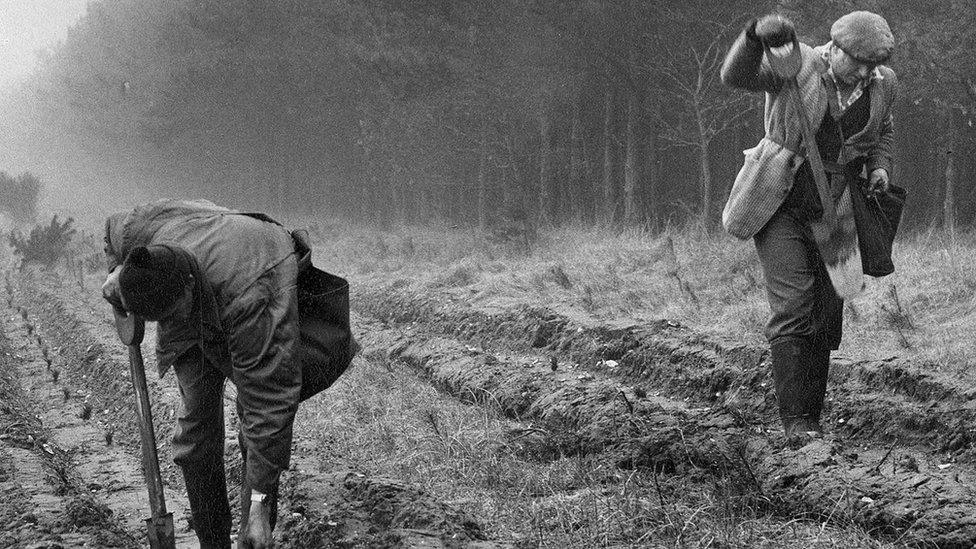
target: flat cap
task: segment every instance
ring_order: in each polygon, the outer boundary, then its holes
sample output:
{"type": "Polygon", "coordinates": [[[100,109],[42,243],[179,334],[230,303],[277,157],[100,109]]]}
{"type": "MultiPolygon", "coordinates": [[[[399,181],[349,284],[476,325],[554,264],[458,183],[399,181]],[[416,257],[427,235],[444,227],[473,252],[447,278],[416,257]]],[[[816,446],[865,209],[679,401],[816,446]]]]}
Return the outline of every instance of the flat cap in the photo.
{"type": "Polygon", "coordinates": [[[834,43],[852,57],[858,61],[871,64],[880,64],[886,62],[892,55],[894,48],[894,39],[888,23],[882,16],[868,11],[854,11],[841,17],[834,22],[831,29],[831,38],[834,43]]]}

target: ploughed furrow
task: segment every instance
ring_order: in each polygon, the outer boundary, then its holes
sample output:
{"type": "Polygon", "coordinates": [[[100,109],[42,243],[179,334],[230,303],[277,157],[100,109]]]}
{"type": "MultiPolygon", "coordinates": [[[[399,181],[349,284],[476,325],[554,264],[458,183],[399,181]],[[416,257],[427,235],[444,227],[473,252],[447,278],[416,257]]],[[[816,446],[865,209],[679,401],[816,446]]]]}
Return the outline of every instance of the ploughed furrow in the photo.
{"type": "Polygon", "coordinates": [[[921,546],[969,547],[976,543],[976,499],[972,489],[975,473],[970,465],[942,463],[931,455],[909,447],[855,445],[841,433],[796,450],[783,447],[780,434],[772,434],[761,424],[730,406],[700,406],[653,395],[646,384],[540,357],[494,353],[450,338],[433,337],[419,324],[402,330],[382,330],[368,334],[365,340],[367,358],[405,362],[437,385],[460,398],[496,406],[513,417],[535,422],[533,430],[514,441],[529,455],[549,459],[574,453],[603,455],[622,468],[650,469],[667,474],[691,474],[702,471],[752,487],[756,492],[779,503],[787,514],[806,513],[842,522],[852,521],[879,537],[921,546]]]}
{"type": "Polygon", "coordinates": [[[285,520],[281,548],[304,549],[310,547],[382,547],[417,548],[459,547],[488,549],[506,546],[486,540],[478,524],[452,507],[433,501],[423,492],[394,479],[371,477],[352,471],[336,471],[315,475],[298,471],[291,471],[281,489],[288,503],[289,516],[285,520]]]}
{"type": "MultiPolygon", "coordinates": [[[[279,508],[280,525],[275,529],[281,547],[463,547],[486,548],[504,546],[486,540],[478,524],[459,511],[398,480],[321,467],[321,453],[329,453],[328,442],[305,435],[315,429],[311,418],[319,417],[327,403],[328,391],[300,405],[296,421],[292,467],[282,475],[282,496],[279,508]]],[[[97,292],[62,282],[54,273],[26,270],[8,277],[9,300],[36,350],[57,373],[62,385],[75,387],[70,405],[91,415],[84,449],[91,454],[86,467],[111,471],[121,463],[140,459],[139,436],[125,349],[119,341],[108,307],[97,292]]],[[[170,441],[180,403],[173,372],[160,380],[155,372],[153,325],[149,323],[143,349],[168,508],[174,515],[179,547],[198,545],[188,523],[189,511],[179,470],[172,462],[170,441]]],[[[145,485],[140,474],[136,477],[102,482],[97,491],[106,494],[101,507],[108,513],[139,521],[149,515],[145,485]]],[[[239,503],[236,496],[241,480],[233,386],[229,384],[225,398],[227,479],[236,532],[239,503]]],[[[137,531],[142,533],[145,527],[139,523],[137,531]]]]}
{"type": "MultiPolygon", "coordinates": [[[[33,383],[29,389],[32,397],[42,403],[47,412],[42,416],[56,439],[71,453],[77,472],[93,494],[99,496],[106,510],[125,521],[126,526],[144,538],[146,529],[143,520],[150,516],[148,495],[142,469],[138,426],[129,371],[121,342],[111,347],[98,333],[109,311],[95,309],[82,298],[60,296],[74,294],[74,288],[63,286],[52,273],[24,270],[18,274],[8,286],[26,336],[26,343],[47,376],[49,383],[33,383]]],[[[174,468],[169,460],[166,445],[160,446],[161,466],[168,510],[174,513],[177,547],[191,547],[196,544],[182,510],[186,505],[174,468]]],[[[150,391],[158,441],[163,441],[171,429],[175,410],[172,402],[167,401],[160,386],[150,381],[150,391]]],[[[110,335],[117,342],[113,326],[110,335]]]]}
{"type": "MultiPolygon", "coordinates": [[[[56,357],[60,374],[84,391],[85,399],[107,436],[111,433],[113,444],[127,448],[132,455],[141,455],[139,430],[126,350],[116,334],[109,306],[99,300],[90,300],[78,287],[64,283],[52,272],[26,270],[19,275],[17,298],[22,305],[34,332],[45,341],[42,351],[56,357]]],[[[176,389],[171,379],[160,380],[153,370],[152,343],[147,336],[142,348],[147,366],[147,382],[158,444],[161,470],[167,497],[173,492],[182,492],[182,479],[172,462],[168,442],[173,433],[178,406],[176,389]]]]}
{"type": "Polygon", "coordinates": [[[77,387],[59,375],[60,360],[42,350],[47,343],[17,301],[8,280],[0,337],[0,487],[5,495],[0,506],[4,527],[0,537],[0,547],[141,547],[145,542],[144,518],[135,496],[140,472],[139,460],[130,458],[118,447],[107,446],[101,432],[93,423],[88,406],[77,387]]]}
{"type": "MultiPolygon", "coordinates": [[[[479,311],[449,298],[407,295],[400,288],[382,288],[360,289],[353,300],[357,309],[376,318],[400,325],[421,325],[429,332],[459,339],[481,348],[506,348],[569,364],[625,382],[645,386],[649,392],[706,406],[727,407],[750,422],[776,424],[776,414],[766,349],[706,335],[667,320],[641,325],[607,326],[576,317],[572,318],[544,309],[520,306],[511,310],[479,311]]],[[[976,462],[976,390],[939,373],[935,366],[899,358],[868,361],[854,361],[835,357],[832,363],[824,423],[829,430],[864,441],[920,445],[950,455],[954,461],[976,462]]]]}

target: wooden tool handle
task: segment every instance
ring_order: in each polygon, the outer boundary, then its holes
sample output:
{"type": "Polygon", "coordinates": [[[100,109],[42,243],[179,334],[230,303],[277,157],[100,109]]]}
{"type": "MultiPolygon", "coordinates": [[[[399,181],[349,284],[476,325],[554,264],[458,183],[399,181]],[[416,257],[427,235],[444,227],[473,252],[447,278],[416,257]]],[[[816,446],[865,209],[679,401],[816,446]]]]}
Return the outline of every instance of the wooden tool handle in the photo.
{"type": "Polygon", "coordinates": [[[151,410],[143,360],[139,345],[129,345],[130,372],[135,393],[136,408],[138,416],[143,454],[143,466],[149,494],[150,504],[153,519],[167,514],[160,471],[151,410]]]}
{"type": "Polygon", "coordinates": [[[167,512],[155,436],[144,363],[141,351],[141,344],[144,336],[145,322],[141,317],[113,307],[116,327],[120,339],[128,347],[130,374],[133,386],[141,440],[143,473],[146,481],[149,498],[151,517],[147,522],[149,543],[152,549],[175,549],[175,541],[172,514],[167,512]]]}

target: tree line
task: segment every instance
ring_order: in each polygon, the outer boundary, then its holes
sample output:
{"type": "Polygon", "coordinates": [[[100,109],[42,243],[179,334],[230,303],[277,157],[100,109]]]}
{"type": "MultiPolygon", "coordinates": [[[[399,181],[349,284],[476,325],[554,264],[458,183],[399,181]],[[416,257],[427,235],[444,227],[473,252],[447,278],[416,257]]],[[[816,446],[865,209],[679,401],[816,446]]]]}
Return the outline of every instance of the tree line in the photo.
{"type": "Polygon", "coordinates": [[[762,96],[728,89],[720,84],[717,73],[729,45],[751,18],[775,10],[794,18],[804,42],[826,43],[831,22],[851,9],[870,9],[887,17],[897,40],[892,64],[902,85],[896,108],[896,182],[910,189],[906,225],[968,225],[975,211],[972,111],[976,105],[976,4],[967,0],[782,1],[708,0],[243,0],[103,0],[91,2],[86,15],[47,59],[29,94],[45,124],[60,124],[106,151],[123,151],[128,162],[171,175],[166,193],[204,196],[239,207],[314,215],[340,215],[372,223],[447,221],[486,227],[516,218],[538,225],[585,224],[656,227],[690,221],[714,226],[743,154],[762,135],[762,96]]]}

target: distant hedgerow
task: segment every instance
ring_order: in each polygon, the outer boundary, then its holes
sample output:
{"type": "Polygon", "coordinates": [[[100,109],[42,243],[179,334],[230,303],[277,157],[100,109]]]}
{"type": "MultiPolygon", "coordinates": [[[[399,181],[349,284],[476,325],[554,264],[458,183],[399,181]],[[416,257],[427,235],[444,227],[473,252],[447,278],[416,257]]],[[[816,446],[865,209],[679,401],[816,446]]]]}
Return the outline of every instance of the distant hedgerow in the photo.
{"type": "Polygon", "coordinates": [[[8,215],[15,223],[20,225],[32,223],[36,220],[36,213],[41,185],[40,179],[27,171],[16,178],[0,170],[0,213],[8,215]]]}
{"type": "Polygon", "coordinates": [[[53,266],[59,259],[66,258],[69,245],[76,232],[71,226],[74,221],[71,217],[62,222],[58,221],[58,216],[54,215],[50,223],[46,225],[38,225],[31,229],[29,235],[25,237],[21,231],[13,230],[8,235],[8,241],[15,254],[21,256],[24,264],[31,263],[53,266]]]}

